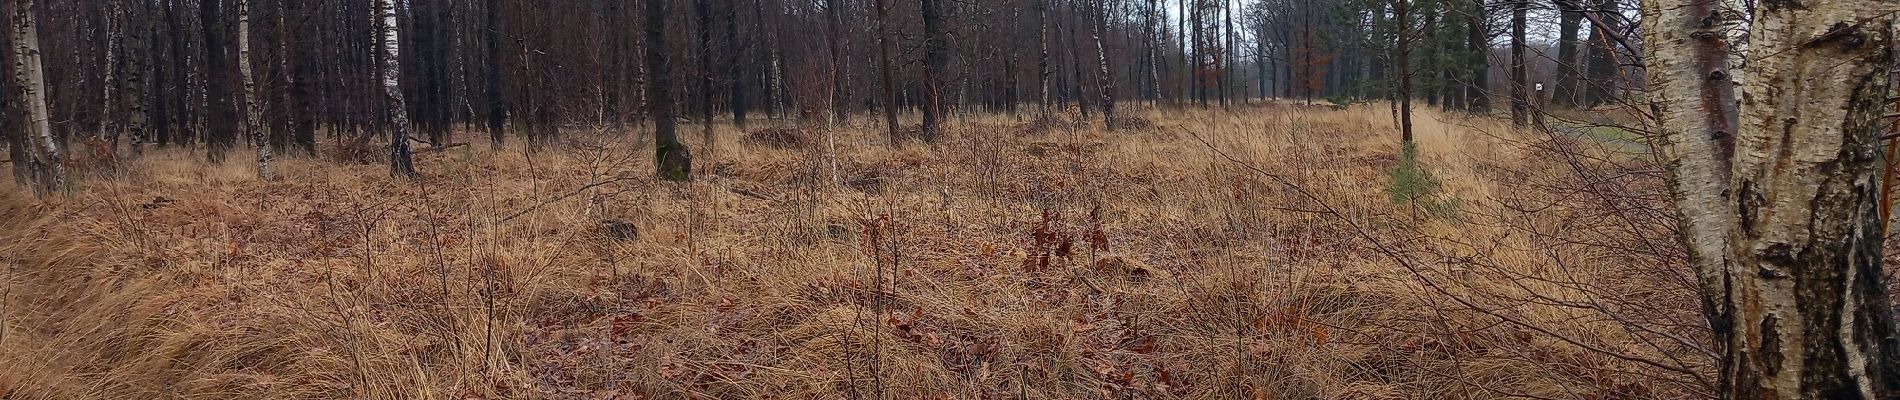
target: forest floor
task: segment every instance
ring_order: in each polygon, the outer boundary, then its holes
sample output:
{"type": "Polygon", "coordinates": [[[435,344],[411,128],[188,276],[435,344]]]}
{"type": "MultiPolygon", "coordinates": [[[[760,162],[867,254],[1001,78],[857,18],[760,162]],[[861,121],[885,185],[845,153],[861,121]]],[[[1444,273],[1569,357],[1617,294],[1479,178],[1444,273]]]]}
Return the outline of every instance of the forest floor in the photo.
{"type": "Polygon", "coordinates": [[[1381,399],[1418,398],[1684,398],[1708,395],[1711,355],[1675,242],[1661,180],[1646,159],[1566,135],[1515,131],[1499,120],[1424,112],[1417,118],[1418,158],[1435,190],[1392,184],[1401,146],[1383,105],[1342,109],[1271,102],[1219,110],[1134,110],[1115,132],[1092,125],[975,115],[951,124],[942,143],[891,148],[871,117],[859,117],[831,136],[816,129],[717,126],[717,146],[705,146],[695,124],[681,127],[699,163],[692,184],[655,181],[648,136],[595,128],[528,152],[516,144],[496,152],[483,144],[418,154],[419,181],[391,180],[384,165],[295,156],[279,158],[277,181],[260,182],[242,161],[212,166],[185,150],[156,150],[116,172],[93,171],[72,196],[35,200],[10,188],[0,207],[0,399],[332,398],[337,399],[1118,398],[1381,399]]]}

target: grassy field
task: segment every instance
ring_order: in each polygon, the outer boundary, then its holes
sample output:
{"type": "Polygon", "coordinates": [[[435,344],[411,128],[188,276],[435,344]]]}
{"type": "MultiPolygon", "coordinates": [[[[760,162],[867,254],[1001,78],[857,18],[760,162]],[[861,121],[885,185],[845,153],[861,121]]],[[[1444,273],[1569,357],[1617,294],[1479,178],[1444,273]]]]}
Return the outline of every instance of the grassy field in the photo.
{"type": "Polygon", "coordinates": [[[1418,118],[1418,164],[1436,184],[1420,201],[1394,202],[1388,192],[1401,147],[1384,104],[1337,109],[1276,103],[1221,110],[1135,110],[1116,132],[1059,118],[1037,122],[1006,116],[970,116],[953,123],[940,145],[888,146],[881,126],[848,124],[838,130],[717,126],[717,144],[704,144],[694,124],[681,128],[697,156],[694,183],[653,180],[650,140],[633,131],[579,130],[534,152],[477,145],[419,154],[420,181],[391,180],[386,167],[295,156],[279,159],[277,181],[259,182],[242,162],[209,167],[185,150],[155,150],[117,173],[94,172],[74,195],[37,201],[11,188],[0,208],[0,399],[334,398],[339,399],[1115,398],[1268,399],[1673,399],[1707,396],[1712,359],[1660,183],[1649,161],[1559,134],[1514,131],[1501,121],[1424,112],[1418,118]]]}

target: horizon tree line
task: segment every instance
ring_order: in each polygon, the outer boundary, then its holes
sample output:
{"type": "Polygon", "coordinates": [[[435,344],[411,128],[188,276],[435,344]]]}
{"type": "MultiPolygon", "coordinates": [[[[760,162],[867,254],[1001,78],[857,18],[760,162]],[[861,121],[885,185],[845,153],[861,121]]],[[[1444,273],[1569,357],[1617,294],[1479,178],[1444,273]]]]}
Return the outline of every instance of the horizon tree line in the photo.
{"type": "MultiPolygon", "coordinates": [[[[701,125],[702,135],[712,135],[713,120],[744,127],[761,118],[777,123],[848,123],[855,114],[881,115],[893,141],[934,140],[951,113],[990,112],[1047,117],[1052,108],[1074,107],[1113,126],[1116,101],[1141,101],[1152,105],[1226,107],[1264,98],[1350,101],[1415,99],[1450,109],[1488,113],[1497,87],[1520,87],[1516,81],[1496,82],[1498,60],[1522,32],[1507,31],[1499,19],[1514,8],[1563,9],[1564,23],[1550,72],[1560,88],[1585,87],[1555,96],[1556,104],[1584,107],[1611,102],[1615,88],[1631,85],[1611,59],[1636,52],[1601,37],[1629,34],[1599,28],[1631,25],[1616,0],[1546,3],[1472,0],[931,0],[663,0],[657,10],[622,1],[534,4],[494,0],[97,0],[11,1],[13,27],[32,18],[42,67],[47,133],[59,147],[92,139],[109,154],[136,155],[148,146],[200,146],[209,162],[222,162],[241,138],[258,147],[261,164],[272,154],[315,154],[322,139],[338,146],[386,143],[413,127],[415,143],[432,147],[458,145],[455,132],[485,132],[494,147],[516,136],[538,146],[558,139],[565,125],[651,125],[662,112],[652,102],[666,89],[682,123],[701,125]],[[898,114],[922,114],[920,129],[901,127],[898,114]],[[1398,19],[1397,6],[1408,6],[1423,18],[1398,19]],[[676,72],[661,80],[651,55],[676,72]],[[1609,24],[1574,24],[1580,14],[1609,24]]],[[[8,101],[4,129],[18,177],[31,176],[29,128],[31,101],[8,101]]],[[[27,94],[21,79],[8,79],[4,92],[27,94]]],[[[18,76],[18,50],[6,55],[18,76]]]]}

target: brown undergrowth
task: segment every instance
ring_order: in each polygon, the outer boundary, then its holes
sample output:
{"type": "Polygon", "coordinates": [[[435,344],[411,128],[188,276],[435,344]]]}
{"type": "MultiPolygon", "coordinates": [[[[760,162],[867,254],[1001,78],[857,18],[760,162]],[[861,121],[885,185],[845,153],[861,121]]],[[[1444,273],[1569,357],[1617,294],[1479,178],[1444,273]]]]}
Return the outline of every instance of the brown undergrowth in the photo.
{"type": "Polygon", "coordinates": [[[1696,374],[1707,374],[1692,304],[1666,284],[1679,260],[1653,214],[1625,230],[1610,216],[1655,208],[1656,177],[1615,171],[1644,169],[1644,161],[1579,148],[1574,140],[1513,132],[1495,121],[1426,113],[1418,130],[1423,164],[1444,181],[1442,195],[1461,199],[1459,216],[1427,216],[1380,193],[1398,146],[1385,109],[1263,106],[1221,111],[1137,110],[1136,129],[1101,132],[1074,124],[1025,125],[1012,117],[976,116],[957,121],[940,144],[891,148],[877,125],[736,132],[723,125],[716,151],[701,152],[694,184],[663,183],[651,178],[650,143],[638,134],[579,133],[534,152],[471,146],[420,155],[418,181],[391,180],[383,167],[285,156],[274,182],[258,182],[240,162],[208,167],[183,150],[151,151],[117,177],[90,179],[72,196],[41,200],[10,193],[0,203],[0,397],[12,399],[311,398],[405,399],[868,398],[1679,398],[1700,395],[1696,374]],[[1634,255],[1613,250],[1633,243],[1661,246],[1634,255]],[[1615,195],[1586,197],[1580,186],[1615,195]]]}

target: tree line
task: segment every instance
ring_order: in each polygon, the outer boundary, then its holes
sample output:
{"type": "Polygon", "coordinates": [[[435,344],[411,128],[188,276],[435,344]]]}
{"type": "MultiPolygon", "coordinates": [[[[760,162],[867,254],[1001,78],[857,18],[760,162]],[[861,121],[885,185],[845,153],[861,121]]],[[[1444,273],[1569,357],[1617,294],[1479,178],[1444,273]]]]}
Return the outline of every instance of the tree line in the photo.
{"type": "MultiPolygon", "coordinates": [[[[711,0],[521,2],[494,0],[14,0],[6,3],[15,32],[3,39],[10,50],[5,93],[42,95],[49,146],[79,143],[113,154],[154,146],[197,146],[213,162],[223,161],[241,139],[262,146],[259,155],[317,152],[320,142],[448,145],[457,131],[499,145],[514,136],[538,144],[559,138],[563,126],[730,122],[742,128],[757,120],[839,122],[861,115],[881,115],[894,140],[934,140],[948,112],[1039,112],[1072,106],[1113,126],[1116,101],[1169,105],[1224,106],[1266,97],[1348,101],[1405,98],[1460,110],[1489,111],[1495,93],[1505,93],[1522,120],[1526,65],[1548,63],[1557,104],[1587,106],[1609,102],[1626,82],[1617,59],[1635,50],[1622,45],[1633,27],[1617,0],[1490,1],[1480,0],[711,0]],[[1562,14],[1555,56],[1525,39],[1526,10],[1562,14]],[[37,92],[21,76],[31,56],[43,66],[37,92]],[[898,125],[897,113],[922,113],[922,126],[912,130],[898,125]]],[[[4,123],[14,160],[29,160],[34,117],[31,96],[8,96],[4,123]]],[[[34,162],[15,162],[16,173],[25,178],[34,162]]]]}

